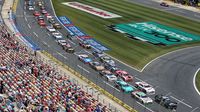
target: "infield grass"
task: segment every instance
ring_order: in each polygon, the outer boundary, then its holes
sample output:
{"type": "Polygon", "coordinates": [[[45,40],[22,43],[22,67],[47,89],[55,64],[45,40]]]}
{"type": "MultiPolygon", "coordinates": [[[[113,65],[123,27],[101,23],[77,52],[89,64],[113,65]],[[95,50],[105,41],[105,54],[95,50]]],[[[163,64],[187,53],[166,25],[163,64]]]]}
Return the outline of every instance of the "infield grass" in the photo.
{"type": "Polygon", "coordinates": [[[169,46],[165,47],[166,46],[158,46],[131,39],[124,37],[124,35],[117,32],[113,32],[106,27],[105,25],[133,22],[138,22],[153,21],[165,25],[172,27],[188,32],[195,34],[200,35],[200,22],[196,22],[185,18],[157,10],[138,5],[122,0],[52,0],[57,16],[66,16],[78,27],[87,34],[93,37],[102,43],[107,47],[111,49],[110,51],[107,51],[107,53],[120,60],[136,68],[140,69],[147,63],[158,56],[174,50],[186,47],[192,46],[199,45],[200,42],[195,42],[186,44],[169,46]],[[109,19],[104,19],[88,13],[69,7],[60,3],[64,2],[68,2],[70,1],[75,1],[79,2],[95,7],[117,14],[122,16],[121,18],[109,19]]]}
{"type": "Polygon", "coordinates": [[[199,91],[200,91],[200,71],[199,71],[196,77],[196,86],[199,91]]]}

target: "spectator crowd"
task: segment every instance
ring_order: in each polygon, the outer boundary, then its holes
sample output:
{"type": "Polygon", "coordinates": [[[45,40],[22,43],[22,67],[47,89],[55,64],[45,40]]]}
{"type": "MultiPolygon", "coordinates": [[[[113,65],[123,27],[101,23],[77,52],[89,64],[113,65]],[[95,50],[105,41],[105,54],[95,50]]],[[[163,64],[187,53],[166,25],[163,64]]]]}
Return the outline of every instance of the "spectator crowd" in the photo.
{"type": "Polygon", "coordinates": [[[8,32],[3,26],[0,26],[0,86],[0,112],[16,112],[20,111],[27,112],[108,112],[112,111],[108,109],[107,106],[94,99],[93,96],[88,93],[82,89],[76,84],[71,81],[68,77],[61,74],[53,67],[47,64],[35,57],[35,55],[31,54],[26,47],[22,45],[11,35],[8,32]]]}

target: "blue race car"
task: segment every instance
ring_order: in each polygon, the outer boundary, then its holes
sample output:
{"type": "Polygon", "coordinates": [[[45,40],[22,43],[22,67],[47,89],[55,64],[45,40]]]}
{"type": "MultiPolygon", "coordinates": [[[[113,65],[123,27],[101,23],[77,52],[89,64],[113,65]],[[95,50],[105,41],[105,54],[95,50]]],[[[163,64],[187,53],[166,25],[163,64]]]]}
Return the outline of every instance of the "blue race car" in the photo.
{"type": "Polygon", "coordinates": [[[136,90],[136,88],[130,85],[122,80],[119,80],[115,81],[115,87],[117,87],[117,88],[122,90],[123,92],[127,93],[134,92],[132,91],[136,90]]]}
{"type": "Polygon", "coordinates": [[[91,57],[90,59],[88,55],[84,54],[80,54],[79,56],[78,54],[78,59],[84,63],[87,64],[90,62],[92,62],[92,61],[91,57]]]}

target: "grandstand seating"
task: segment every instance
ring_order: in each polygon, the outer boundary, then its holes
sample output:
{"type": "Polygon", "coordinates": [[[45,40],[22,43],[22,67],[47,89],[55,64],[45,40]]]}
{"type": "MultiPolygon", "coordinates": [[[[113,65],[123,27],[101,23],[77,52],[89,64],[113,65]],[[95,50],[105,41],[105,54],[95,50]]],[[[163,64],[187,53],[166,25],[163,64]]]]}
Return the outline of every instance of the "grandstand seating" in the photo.
{"type": "Polygon", "coordinates": [[[68,77],[63,75],[56,71],[56,69],[38,59],[33,55],[29,53],[26,47],[22,45],[11,36],[4,27],[1,26],[0,29],[0,79],[0,93],[0,111],[6,111],[13,112],[19,110],[26,112],[64,112],[62,111],[71,112],[109,112],[110,110],[104,105],[99,102],[95,99],[89,94],[71,81],[68,77]]]}

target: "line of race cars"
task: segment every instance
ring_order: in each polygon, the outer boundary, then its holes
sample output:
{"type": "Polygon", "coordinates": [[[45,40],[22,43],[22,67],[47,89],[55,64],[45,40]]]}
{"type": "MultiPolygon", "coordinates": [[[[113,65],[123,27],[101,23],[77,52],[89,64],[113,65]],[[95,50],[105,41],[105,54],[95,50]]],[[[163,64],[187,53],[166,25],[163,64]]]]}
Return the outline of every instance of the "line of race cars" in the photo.
{"type": "MultiPolygon", "coordinates": [[[[107,81],[114,82],[115,88],[119,89],[125,93],[131,93],[131,95],[139,101],[144,104],[148,104],[153,103],[153,100],[147,95],[154,95],[155,93],[155,89],[151,85],[147,83],[142,81],[140,82],[136,82],[135,81],[134,86],[128,83],[133,82],[134,78],[133,75],[129,74],[127,71],[123,70],[116,66],[116,64],[114,60],[103,52],[98,50],[94,50],[92,53],[96,60],[94,60],[90,57],[86,53],[78,54],[78,59],[85,64],[87,64],[93,69],[97,71],[101,77],[105,78],[107,81]]],[[[58,43],[63,49],[69,53],[74,53],[75,51],[73,47],[68,43],[64,37],[64,36],[57,30],[63,28],[60,24],[55,21],[54,17],[49,14],[45,9],[45,5],[43,1],[37,1],[36,6],[38,6],[40,10],[36,10],[34,3],[30,0],[26,0],[27,8],[28,10],[33,11],[33,15],[34,15],[38,23],[41,27],[46,27],[47,31],[51,33],[58,43]],[[49,25],[49,26],[45,23],[45,19],[52,25],[49,25]]],[[[177,106],[176,102],[170,100],[169,97],[162,95],[156,95],[154,99],[154,101],[162,105],[167,108],[172,110],[176,110],[177,106]]],[[[79,45],[85,49],[92,49],[91,45],[85,41],[83,41],[79,40],[79,45]]]]}

